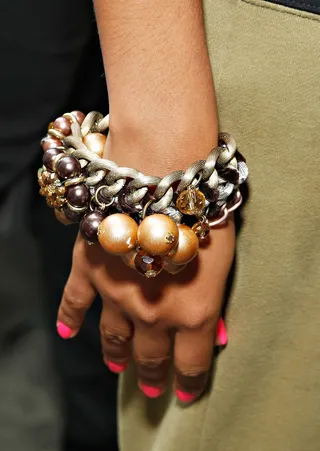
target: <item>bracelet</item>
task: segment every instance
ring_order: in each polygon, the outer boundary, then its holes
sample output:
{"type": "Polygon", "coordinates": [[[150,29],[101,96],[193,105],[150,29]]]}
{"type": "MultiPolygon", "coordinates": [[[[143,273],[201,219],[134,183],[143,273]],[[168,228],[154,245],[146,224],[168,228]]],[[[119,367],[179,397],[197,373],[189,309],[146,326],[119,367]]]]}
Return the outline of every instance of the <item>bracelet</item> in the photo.
{"type": "Polygon", "coordinates": [[[74,111],[65,114],[49,124],[48,133],[40,142],[44,151],[42,168],[38,169],[38,180],[41,195],[45,196],[47,205],[54,209],[56,217],[64,224],[79,222],[81,235],[89,244],[100,243],[103,249],[112,254],[120,256],[124,263],[148,278],[153,278],[163,270],[175,274],[182,270],[198,254],[199,242],[207,238],[211,228],[220,224],[226,220],[229,213],[239,207],[243,200],[238,187],[247,179],[248,170],[244,157],[236,150],[236,142],[230,134],[220,132],[218,147],[211,151],[206,160],[197,160],[185,171],[175,171],[163,178],[148,176],[132,168],[120,167],[114,162],[102,158],[107,138],[107,131],[109,127],[109,117],[94,111],[85,116],[81,111],[74,111]]]}

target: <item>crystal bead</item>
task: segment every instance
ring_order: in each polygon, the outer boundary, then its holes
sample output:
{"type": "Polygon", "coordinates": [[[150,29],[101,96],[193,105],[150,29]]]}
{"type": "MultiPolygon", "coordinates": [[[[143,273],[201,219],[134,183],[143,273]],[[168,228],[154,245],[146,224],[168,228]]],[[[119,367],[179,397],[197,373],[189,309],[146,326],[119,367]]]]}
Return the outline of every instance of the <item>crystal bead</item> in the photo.
{"type": "Polygon", "coordinates": [[[204,240],[209,234],[211,229],[210,228],[209,224],[206,222],[198,222],[192,226],[192,229],[193,231],[197,236],[200,240],[204,240]]]}
{"type": "Polygon", "coordinates": [[[157,276],[161,271],[163,267],[163,262],[161,256],[153,256],[149,254],[142,250],[137,253],[134,261],[136,269],[138,272],[147,278],[153,278],[157,276]]]}
{"type": "Polygon", "coordinates": [[[201,214],[204,208],[206,203],[206,199],[203,193],[198,189],[192,188],[188,188],[182,192],[179,196],[177,200],[176,205],[180,212],[187,215],[196,215],[201,214]]]}

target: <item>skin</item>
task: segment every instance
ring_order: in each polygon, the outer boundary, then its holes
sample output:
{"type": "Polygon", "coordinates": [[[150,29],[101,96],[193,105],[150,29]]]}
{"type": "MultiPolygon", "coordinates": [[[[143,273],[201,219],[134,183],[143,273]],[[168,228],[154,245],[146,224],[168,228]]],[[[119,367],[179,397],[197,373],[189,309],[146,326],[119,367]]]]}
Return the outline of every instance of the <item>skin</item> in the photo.
{"type": "MultiPolygon", "coordinates": [[[[213,80],[206,45],[201,0],[152,0],[95,0],[95,7],[108,87],[110,106],[110,129],[105,156],[121,165],[142,170],[145,174],[162,176],[176,169],[185,169],[195,160],[204,158],[217,143],[218,121],[213,80]]],[[[104,301],[100,327],[103,353],[106,364],[126,365],[130,358],[135,358],[140,387],[156,387],[159,394],[165,389],[171,358],[176,371],[175,387],[181,400],[181,392],[189,394],[189,402],[202,394],[205,387],[211,365],[216,326],[221,311],[226,281],[233,260],[235,241],[233,217],[226,223],[211,232],[209,243],[200,250],[198,258],[176,277],[163,272],[156,279],[148,280],[124,265],[119,258],[106,254],[99,245],[90,246],[79,236],[74,247],[72,271],[66,285],[57,319],[70,328],[73,336],[79,331],[85,314],[98,291],[104,301]],[[174,351],[170,356],[172,342],[174,351]]]]}

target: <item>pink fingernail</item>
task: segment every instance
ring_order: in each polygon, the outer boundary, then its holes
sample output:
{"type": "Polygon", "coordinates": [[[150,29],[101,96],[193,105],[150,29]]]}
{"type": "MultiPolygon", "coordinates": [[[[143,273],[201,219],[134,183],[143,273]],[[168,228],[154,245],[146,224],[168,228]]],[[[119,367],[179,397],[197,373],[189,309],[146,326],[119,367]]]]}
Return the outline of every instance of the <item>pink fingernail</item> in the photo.
{"type": "Polygon", "coordinates": [[[225,324],[222,318],[221,317],[218,321],[217,328],[217,333],[218,339],[221,345],[223,346],[227,344],[228,340],[228,338],[226,329],[225,324]]]}
{"type": "Polygon", "coordinates": [[[65,324],[60,321],[58,321],[57,326],[57,332],[61,338],[66,339],[70,338],[72,334],[72,332],[71,328],[65,325],[65,324]]]}
{"type": "Polygon", "coordinates": [[[151,398],[155,398],[159,397],[162,393],[162,391],[160,388],[146,385],[144,384],[140,384],[140,387],[143,392],[147,397],[151,398]]]}
{"type": "Polygon", "coordinates": [[[126,369],[127,365],[128,364],[119,364],[114,362],[108,361],[105,362],[110,370],[111,371],[117,374],[122,372],[126,369]]]}
{"type": "Polygon", "coordinates": [[[181,390],[177,389],[176,391],[176,395],[178,398],[180,400],[187,403],[193,401],[195,399],[195,395],[194,394],[185,392],[181,390]]]}

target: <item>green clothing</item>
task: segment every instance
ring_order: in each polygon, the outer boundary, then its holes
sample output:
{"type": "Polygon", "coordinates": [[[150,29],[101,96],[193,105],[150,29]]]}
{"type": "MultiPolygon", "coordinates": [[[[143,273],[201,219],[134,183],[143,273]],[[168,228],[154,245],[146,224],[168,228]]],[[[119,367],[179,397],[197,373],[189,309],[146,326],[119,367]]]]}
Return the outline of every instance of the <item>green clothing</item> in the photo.
{"type": "Polygon", "coordinates": [[[138,390],[133,368],[122,377],[120,397],[120,451],[318,451],[320,447],[320,237],[319,229],[320,113],[320,16],[258,0],[205,0],[205,7],[208,42],[218,100],[221,130],[231,132],[236,138],[240,151],[246,156],[250,172],[249,183],[249,199],[242,211],[243,222],[238,239],[235,276],[226,316],[229,339],[228,347],[216,359],[210,392],[191,407],[182,407],[170,392],[157,400],[148,400],[138,390]]]}

